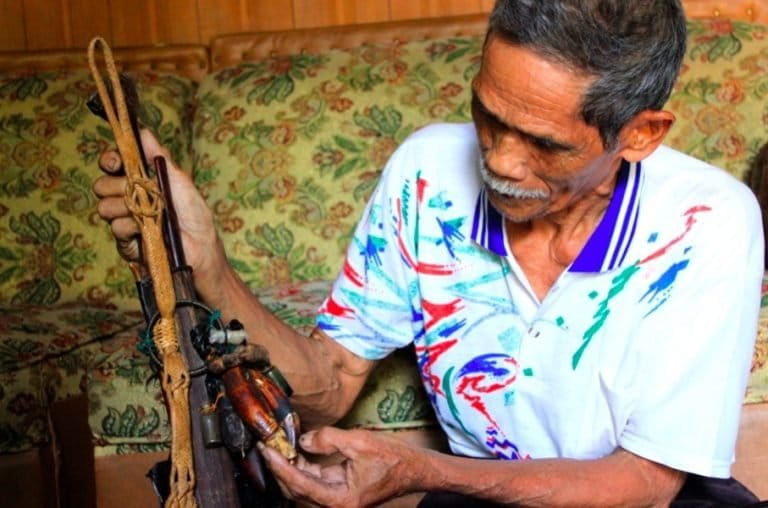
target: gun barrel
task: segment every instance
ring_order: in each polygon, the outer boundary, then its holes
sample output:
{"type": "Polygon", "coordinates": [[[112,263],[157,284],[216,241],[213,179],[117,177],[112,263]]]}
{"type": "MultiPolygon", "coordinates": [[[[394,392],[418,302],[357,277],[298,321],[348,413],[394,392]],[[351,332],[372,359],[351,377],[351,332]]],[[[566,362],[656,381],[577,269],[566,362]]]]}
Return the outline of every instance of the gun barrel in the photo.
{"type": "Polygon", "coordinates": [[[153,163],[159,187],[165,202],[165,210],[163,221],[166,242],[169,253],[169,260],[173,271],[187,267],[179,230],[178,217],[173,202],[171,187],[168,176],[168,172],[165,160],[163,156],[158,156],[153,159],[153,163]]]}

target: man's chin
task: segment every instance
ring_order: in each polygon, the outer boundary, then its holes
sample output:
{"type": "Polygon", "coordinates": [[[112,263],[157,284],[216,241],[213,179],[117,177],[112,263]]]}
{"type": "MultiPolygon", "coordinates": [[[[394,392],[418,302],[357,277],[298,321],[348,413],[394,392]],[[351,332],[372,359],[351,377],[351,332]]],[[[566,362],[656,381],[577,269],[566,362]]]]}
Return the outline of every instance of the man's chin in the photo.
{"type": "Polygon", "coordinates": [[[525,223],[543,216],[547,214],[547,202],[539,199],[526,199],[512,198],[500,195],[491,190],[488,190],[488,199],[492,206],[507,220],[514,223],[525,223]]]}

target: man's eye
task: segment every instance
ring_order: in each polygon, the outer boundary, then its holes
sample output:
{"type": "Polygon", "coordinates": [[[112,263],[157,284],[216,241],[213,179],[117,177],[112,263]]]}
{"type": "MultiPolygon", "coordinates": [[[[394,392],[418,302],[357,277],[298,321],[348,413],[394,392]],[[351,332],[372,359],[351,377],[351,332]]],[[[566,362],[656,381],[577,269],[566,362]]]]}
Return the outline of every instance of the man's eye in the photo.
{"type": "Polygon", "coordinates": [[[495,117],[488,115],[486,117],[486,121],[497,130],[507,130],[507,127],[495,117]]]}
{"type": "Polygon", "coordinates": [[[532,137],[534,138],[530,138],[531,143],[538,149],[544,152],[552,153],[553,154],[562,152],[567,150],[557,143],[547,139],[532,137]]]}
{"type": "Polygon", "coordinates": [[[538,138],[533,138],[532,143],[538,148],[544,151],[555,152],[557,147],[552,143],[550,141],[538,138]]]}

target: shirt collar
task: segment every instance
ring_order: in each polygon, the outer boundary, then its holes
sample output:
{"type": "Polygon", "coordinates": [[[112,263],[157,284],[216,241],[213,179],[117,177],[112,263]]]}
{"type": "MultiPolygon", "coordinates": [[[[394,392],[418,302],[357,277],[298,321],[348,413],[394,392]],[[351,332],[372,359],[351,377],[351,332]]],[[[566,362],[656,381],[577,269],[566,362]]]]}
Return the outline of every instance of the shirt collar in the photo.
{"type": "MultiPolygon", "coordinates": [[[[618,173],[616,185],[606,212],[582,250],[569,268],[569,272],[597,273],[609,271],[622,266],[632,241],[637,226],[642,178],[641,164],[623,161],[618,173]]],[[[504,217],[490,204],[485,190],[481,189],[477,198],[472,225],[471,237],[474,242],[500,256],[509,256],[504,233],[504,217]]]]}

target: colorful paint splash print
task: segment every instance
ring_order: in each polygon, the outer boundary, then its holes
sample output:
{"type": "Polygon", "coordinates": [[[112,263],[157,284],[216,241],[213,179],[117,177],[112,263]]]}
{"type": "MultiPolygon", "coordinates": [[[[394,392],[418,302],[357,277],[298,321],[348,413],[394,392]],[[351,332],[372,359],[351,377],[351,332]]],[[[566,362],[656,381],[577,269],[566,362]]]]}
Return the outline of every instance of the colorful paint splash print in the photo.
{"type": "MultiPolygon", "coordinates": [[[[412,343],[422,385],[455,454],[512,460],[568,454],[592,445],[575,431],[612,412],[610,397],[623,397],[622,370],[607,362],[631,361],[634,335],[625,333],[628,322],[641,338],[681,305],[678,291],[690,286],[690,275],[704,254],[698,243],[724,211],[717,200],[669,192],[669,178],[660,161],[648,171],[638,163],[622,163],[613,195],[601,220],[581,251],[543,298],[536,296],[526,271],[509,248],[509,230],[502,215],[491,204],[478,173],[468,171],[468,161],[478,161],[475,131],[469,126],[438,126],[446,135],[422,146],[420,140],[431,135],[433,127],[423,129],[396,151],[381,178],[330,295],[320,310],[317,325],[349,350],[374,361],[412,343]],[[660,212],[644,193],[644,185],[662,186],[668,201],[660,212]],[[572,440],[563,445],[561,436],[572,440]]],[[[618,423],[607,417],[593,435],[610,450],[615,449],[618,423]]]]}
{"type": "MultiPolygon", "coordinates": [[[[622,271],[612,282],[612,286],[604,299],[599,302],[597,310],[593,317],[595,322],[584,332],[582,344],[573,355],[572,362],[572,368],[576,370],[586,349],[595,335],[603,326],[610,313],[610,302],[626,288],[629,281],[644,265],[660,258],[667,253],[676,245],[685,239],[697,222],[697,214],[711,211],[710,206],[699,205],[688,208],[684,213],[684,230],[661,247],[622,271]]],[[[672,286],[679,274],[689,266],[690,259],[684,259],[673,263],[656,281],[652,282],[644,295],[640,299],[641,303],[648,297],[648,301],[657,304],[645,314],[645,318],[654,312],[670,298],[672,286]]],[[[653,233],[649,238],[648,243],[655,243],[658,239],[658,233],[653,233]]],[[[688,253],[690,249],[686,247],[684,254],[688,253]]],[[[589,297],[594,298],[594,294],[589,297]]]]}
{"type": "Polygon", "coordinates": [[[484,395],[496,392],[510,385],[517,379],[518,369],[518,362],[513,358],[503,354],[495,354],[491,353],[479,356],[466,363],[456,375],[453,381],[456,387],[455,392],[486,418],[491,426],[498,428],[498,424],[488,411],[483,399],[484,395]]]}
{"type": "Polygon", "coordinates": [[[610,306],[611,301],[623,291],[632,277],[640,270],[639,265],[631,265],[623,270],[619,275],[612,280],[612,285],[606,297],[598,304],[598,308],[593,317],[595,321],[585,332],[582,339],[582,344],[573,355],[572,360],[572,368],[576,370],[581,360],[582,356],[596,334],[604,325],[611,311],[610,306]]]}
{"type": "Polygon", "coordinates": [[[517,445],[511,442],[496,428],[492,427],[488,427],[486,430],[486,439],[485,444],[493,453],[496,458],[503,460],[525,460],[532,459],[530,455],[521,453],[517,445]]]}
{"type": "Polygon", "coordinates": [[[667,301],[670,296],[672,287],[679,273],[686,269],[690,262],[689,258],[672,264],[662,275],[662,276],[651,284],[648,290],[640,299],[641,303],[647,296],[650,303],[656,302],[656,305],[644,315],[646,317],[658,309],[661,305],[667,301]]]}

